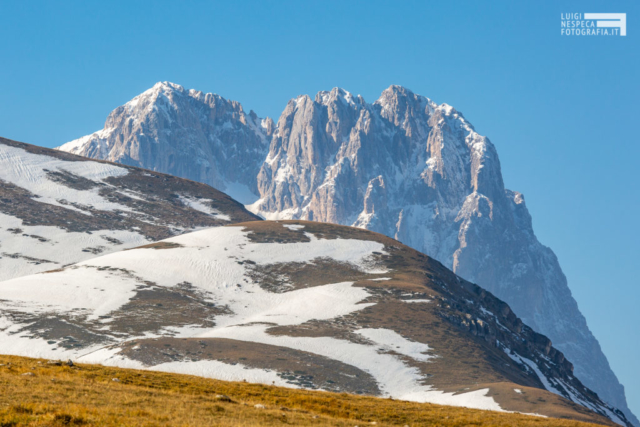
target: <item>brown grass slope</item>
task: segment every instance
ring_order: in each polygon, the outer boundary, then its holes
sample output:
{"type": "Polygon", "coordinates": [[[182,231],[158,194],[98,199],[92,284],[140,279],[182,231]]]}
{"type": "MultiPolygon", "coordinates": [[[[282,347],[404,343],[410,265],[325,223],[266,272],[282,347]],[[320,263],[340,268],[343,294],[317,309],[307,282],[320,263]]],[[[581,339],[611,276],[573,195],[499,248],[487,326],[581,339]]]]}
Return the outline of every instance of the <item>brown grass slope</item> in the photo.
{"type": "Polygon", "coordinates": [[[93,365],[53,365],[43,360],[0,355],[0,427],[32,426],[269,426],[319,426],[323,425],[338,426],[372,425],[383,426],[538,426],[577,427],[594,425],[576,421],[468,409],[428,404],[421,404],[345,394],[297,390],[261,385],[213,380],[183,375],[112,368],[93,365]]]}

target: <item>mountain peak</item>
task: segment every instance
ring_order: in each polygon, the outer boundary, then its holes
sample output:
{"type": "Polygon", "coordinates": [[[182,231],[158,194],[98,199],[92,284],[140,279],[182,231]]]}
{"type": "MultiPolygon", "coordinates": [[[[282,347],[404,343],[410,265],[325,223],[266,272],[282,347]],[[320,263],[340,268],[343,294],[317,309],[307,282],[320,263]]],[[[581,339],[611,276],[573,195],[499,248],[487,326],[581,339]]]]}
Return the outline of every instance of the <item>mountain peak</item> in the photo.
{"type": "Polygon", "coordinates": [[[150,88],[145,91],[138,96],[134,97],[132,101],[138,98],[145,97],[156,96],[160,94],[163,94],[167,96],[173,93],[184,93],[185,91],[184,87],[180,85],[170,82],[166,81],[162,81],[156,83],[150,88]]]}
{"type": "Polygon", "coordinates": [[[383,93],[387,92],[397,94],[401,94],[405,95],[412,94],[414,93],[409,89],[403,86],[393,84],[383,91],[383,93]]]}
{"type": "Polygon", "coordinates": [[[176,95],[185,95],[193,98],[201,102],[205,101],[207,98],[212,99],[219,99],[227,102],[227,100],[215,93],[205,93],[201,91],[193,89],[187,89],[181,85],[167,81],[161,81],[156,83],[150,88],[133,99],[132,101],[142,97],[156,97],[152,99],[157,99],[161,94],[169,98],[176,95]]]}
{"type": "Polygon", "coordinates": [[[160,81],[155,84],[152,88],[153,89],[167,90],[184,91],[184,87],[180,85],[167,81],[160,81]]]}
{"type": "MultiPolygon", "coordinates": [[[[172,164],[181,171],[173,171],[175,175],[206,183],[231,193],[232,197],[244,202],[255,200],[256,186],[255,179],[246,179],[256,175],[265,155],[274,126],[270,120],[264,121],[255,114],[245,113],[240,102],[228,100],[216,94],[186,89],[182,86],[168,81],[161,81],[110,113],[103,130],[63,145],[58,149],[89,157],[96,157],[133,166],[161,163],[164,155],[172,155],[172,164]]],[[[167,168],[150,166],[155,170],[167,168]]]]}
{"type": "Polygon", "coordinates": [[[321,91],[316,94],[315,100],[316,102],[326,106],[337,101],[349,106],[355,107],[355,106],[364,104],[364,99],[359,95],[355,96],[347,90],[338,87],[334,87],[331,91],[321,91]]]}
{"type": "Polygon", "coordinates": [[[407,88],[399,85],[391,85],[381,93],[380,97],[374,103],[380,106],[389,113],[405,110],[407,106],[411,105],[414,108],[418,108],[423,110],[427,109],[431,110],[436,108],[437,106],[432,100],[424,96],[415,94],[414,92],[407,88]]]}
{"type": "Polygon", "coordinates": [[[400,98],[411,99],[429,99],[427,98],[416,94],[411,90],[403,86],[399,85],[391,85],[382,92],[379,99],[388,98],[392,98],[396,99],[400,98]]]}

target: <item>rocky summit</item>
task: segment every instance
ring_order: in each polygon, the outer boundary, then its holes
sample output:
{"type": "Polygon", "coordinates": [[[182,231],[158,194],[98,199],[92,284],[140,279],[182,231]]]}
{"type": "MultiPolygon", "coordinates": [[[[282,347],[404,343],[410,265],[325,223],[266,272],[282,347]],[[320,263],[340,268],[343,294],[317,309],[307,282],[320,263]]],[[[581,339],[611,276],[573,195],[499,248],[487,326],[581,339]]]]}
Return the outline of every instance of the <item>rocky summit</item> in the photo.
{"type": "Polygon", "coordinates": [[[255,178],[267,152],[274,125],[271,119],[260,120],[253,111],[246,113],[238,102],[227,100],[215,94],[205,94],[199,91],[187,90],[180,86],[169,82],[161,82],[112,112],[107,119],[104,129],[64,145],[61,150],[84,156],[161,171],[208,184],[230,195],[241,202],[247,203],[257,191],[255,178]]]}
{"type": "Polygon", "coordinates": [[[401,86],[390,86],[373,104],[340,88],[318,93],[314,98],[304,95],[290,100],[276,124],[245,113],[239,104],[211,94],[204,94],[169,83],[160,83],[110,114],[103,130],[61,146],[62,151],[139,166],[208,183],[237,197],[253,212],[267,219],[301,219],[336,223],[369,229],[390,236],[436,259],[462,277],[485,288],[508,303],[524,322],[548,337],[573,363],[576,377],[608,403],[623,410],[634,423],[639,422],[628,409],[624,391],[573,298],[554,252],[537,240],[523,194],[504,188],[497,150],[488,138],[477,133],[471,123],[452,106],[436,103],[401,86]]]}

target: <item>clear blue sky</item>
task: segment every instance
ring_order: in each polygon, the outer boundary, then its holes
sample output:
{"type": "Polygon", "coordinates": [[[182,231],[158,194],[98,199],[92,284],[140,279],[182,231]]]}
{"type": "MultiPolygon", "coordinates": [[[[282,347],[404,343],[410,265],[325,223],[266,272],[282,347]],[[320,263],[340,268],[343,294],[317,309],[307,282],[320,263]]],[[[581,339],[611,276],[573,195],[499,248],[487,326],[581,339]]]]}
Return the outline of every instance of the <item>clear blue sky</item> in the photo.
{"type": "Polygon", "coordinates": [[[556,251],[578,303],[628,393],[630,407],[640,416],[640,282],[639,278],[640,160],[639,127],[640,4],[636,1],[546,1],[420,2],[360,1],[171,2],[0,1],[0,136],[51,147],[102,128],[108,112],[163,79],[237,100],[260,115],[277,117],[291,97],[339,86],[364,96],[370,103],[390,84],[401,84],[440,103],[445,101],[464,113],[480,133],[489,136],[499,150],[506,186],[525,194],[538,238],[556,251]],[[560,37],[560,14],[572,12],[627,12],[627,37],[560,37]]]}

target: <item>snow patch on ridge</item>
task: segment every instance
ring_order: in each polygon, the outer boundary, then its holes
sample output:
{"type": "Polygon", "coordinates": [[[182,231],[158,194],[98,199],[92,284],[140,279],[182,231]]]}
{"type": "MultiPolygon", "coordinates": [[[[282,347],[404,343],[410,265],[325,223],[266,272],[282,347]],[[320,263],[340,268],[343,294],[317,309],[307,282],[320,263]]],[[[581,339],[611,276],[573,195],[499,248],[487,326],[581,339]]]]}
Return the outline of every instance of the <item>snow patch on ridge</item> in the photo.
{"type": "Polygon", "coordinates": [[[304,225],[296,224],[284,224],[283,227],[293,231],[298,231],[305,228],[305,226],[304,225]]]}
{"type": "Polygon", "coordinates": [[[231,220],[230,216],[220,213],[218,210],[211,207],[212,200],[208,199],[199,199],[192,197],[188,197],[183,195],[179,195],[179,200],[185,205],[199,211],[204,213],[215,217],[220,220],[229,221],[231,220]]]}
{"type": "Polygon", "coordinates": [[[96,210],[113,211],[119,210],[125,212],[131,211],[130,207],[109,201],[98,194],[98,188],[80,191],[58,183],[48,179],[46,170],[77,175],[92,181],[101,181],[106,178],[123,176],[129,174],[128,169],[108,164],[91,161],[83,161],[71,162],[44,155],[30,153],[20,148],[10,146],[2,144],[0,148],[0,179],[22,187],[37,196],[37,201],[67,208],[60,200],[85,206],[91,206],[96,210]]]}
{"type": "Polygon", "coordinates": [[[228,381],[245,381],[250,383],[267,384],[291,388],[300,388],[280,377],[275,370],[252,368],[239,364],[234,365],[214,360],[200,360],[186,364],[178,361],[159,364],[146,369],[158,371],[185,374],[228,381]]]}
{"type": "Polygon", "coordinates": [[[42,265],[46,265],[51,270],[97,256],[85,248],[94,248],[100,250],[100,254],[107,254],[127,247],[143,245],[149,243],[146,237],[136,231],[120,230],[97,230],[90,233],[69,231],[53,226],[36,226],[24,225],[22,220],[5,214],[0,213],[0,254],[0,282],[16,277],[36,273],[42,271],[42,265]],[[28,253],[16,252],[19,248],[28,247],[28,253]],[[18,234],[14,230],[21,230],[18,234]]]}

